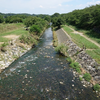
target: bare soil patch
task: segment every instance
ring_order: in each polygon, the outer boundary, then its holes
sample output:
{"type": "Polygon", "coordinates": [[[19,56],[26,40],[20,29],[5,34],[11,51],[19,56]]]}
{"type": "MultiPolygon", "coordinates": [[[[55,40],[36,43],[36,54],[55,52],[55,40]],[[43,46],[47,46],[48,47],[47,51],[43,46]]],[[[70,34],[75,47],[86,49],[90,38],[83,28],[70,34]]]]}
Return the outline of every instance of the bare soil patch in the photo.
{"type": "Polygon", "coordinates": [[[14,39],[19,38],[19,35],[5,35],[7,36],[2,36],[9,39],[14,39]]]}
{"type": "Polygon", "coordinates": [[[5,42],[0,42],[0,45],[4,43],[5,42]]]}

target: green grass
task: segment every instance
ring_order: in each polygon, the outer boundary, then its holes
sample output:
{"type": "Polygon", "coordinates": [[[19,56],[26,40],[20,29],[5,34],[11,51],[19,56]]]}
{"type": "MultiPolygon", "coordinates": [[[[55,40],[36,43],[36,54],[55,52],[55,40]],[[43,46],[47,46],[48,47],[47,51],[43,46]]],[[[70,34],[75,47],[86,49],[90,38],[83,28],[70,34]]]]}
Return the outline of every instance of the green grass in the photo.
{"type": "Polygon", "coordinates": [[[67,53],[68,47],[63,44],[58,45],[55,49],[55,51],[64,55],[65,56],[67,56],[67,53]]]}
{"type": "Polygon", "coordinates": [[[100,64],[100,49],[96,49],[98,50],[91,50],[93,51],[87,50],[86,49],[86,53],[92,57],[92,58],[96,60],[96,62],[100,64]]]}
{"type": "Polygon", "coordinates": [[[75,69],[78,73],[81,73],[80,66],[78,62],[72,62],[70,65],[71,67],[75,69]]]}
{"type": "Polygon", "coordinates": [[[83,76],[84,79],[89,82],[91,79],[91,77],[89,73],[85,73],[83,76]]]}
{"type": "Polygon", "coordinates": [[[56,47],[58,46],[58,41],[57,36],[54,30],[53,32],[53,46],[56,47]]]}
{"type": "Polygon", "coordinates": [[[3,37],[3,36],[10,35],[28,35],[26,34],[30,33],[23,28],[24,25],[22,23],[19,23],[15,24],[0,24],[0,27],[2,30],[0,33],[0,42],[8,42],[10,40],[8,39],[3,37]],[[2,28],[4,28],[5,25],[5,29],[7,26],[7,29],[3,30],[2,28]]]}
{"type": "Polygon", "coordinates": [[[100,85],[99,84],[95,84],[93,87],[94,90],[96,91],[100,91],[100,85]]]}
{"type": "Polygon", "coordinates": [[[24,24],[20,23],[14,23],[10,24],[0,24],[0,34],[10,31],[23,27],[24,27],[24,24]]]}
{"type": "Polygon", "coordinates": [[[66,32],[70,35],[73,40],[78,46],[82,48],[83,46],[83,45],[88,49],[98,49],[98,46],[97,46],[86,39],[78,34],[71,33],[73,32],[69,27],[65,26],[63,27],[66,32]]]}
{"type": "Polygon", "coordinates": [[[88,37],[93,40],[100,44],[100,34],[95,32],[91,30],[86,30],[80,29],[75,26],[69,25],[70,27],[77,31],[81,32],[88,37]]]}
{"type": "MultiPolygon", "coordinates": [[[[100,64],[100,48],[86,39],[78,34],[71,33],[73,32],[69,27],[65,26],[63,26],[63,28],[71,37],[74,43],[75,42],[79,47],[83,48],[83,45],[86,47],[86,53],[92,57],[92,58],[96,60],[96,62],[100,64]],[[88,49],[94,49],[92,50],[87,50],[88,49]]],[[[83,32],[84,33],[88,31],[84,30],[80,30],[80,32],[83,32]]],[[[75,26],[70,26],[75,29],[76,28],[75,26]]],[[[79,31],[79,29],[76,29],[77,30],[79,31]]],[[[100,42],[100,39],[99,40],[100,42]]]]}

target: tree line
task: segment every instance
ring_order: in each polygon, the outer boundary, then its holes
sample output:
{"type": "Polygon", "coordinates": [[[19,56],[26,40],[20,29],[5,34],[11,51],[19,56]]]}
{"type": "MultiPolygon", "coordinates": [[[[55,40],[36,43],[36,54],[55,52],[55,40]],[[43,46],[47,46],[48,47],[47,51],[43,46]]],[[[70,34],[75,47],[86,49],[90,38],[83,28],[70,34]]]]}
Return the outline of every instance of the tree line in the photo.
{"type": "Polygon", "coordinates": [[[62,14],[56,13],[51,16],[51,20],[53,24],[54,28],[56,26],[59,26],[58,29],[60,26],[61,25],[67,23],[73,25],[74,25],[79,28],[86,29],[91,29],[98,28],[99,30],[100,26],[100,5],[92,5],[94,6],[87,7],[84,9],[79,10],[75,10],[71,12],[64,14],[62,14]]]}

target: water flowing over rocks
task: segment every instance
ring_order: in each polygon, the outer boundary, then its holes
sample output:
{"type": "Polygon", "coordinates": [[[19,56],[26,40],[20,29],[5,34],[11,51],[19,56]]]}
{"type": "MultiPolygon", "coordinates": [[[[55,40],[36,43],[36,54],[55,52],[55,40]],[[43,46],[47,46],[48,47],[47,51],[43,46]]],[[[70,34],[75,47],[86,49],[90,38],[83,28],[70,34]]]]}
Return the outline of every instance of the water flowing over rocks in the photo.
{"type": "Polygon", "coordinates": [[[82,69],[84,69],[85,72],[90,73],[90,74],[92,77],[91,83],[94,84],[98,83],[99,85],[100,83],[100,65],[93,59],[87,54],[86,53],[85,51],[86,49],[83,44],[83,48],[79,48],[69,37],[67,33],[64,33],[66,32],[62,30],[64,29],[58,29],[60,30],[56,31],[59,45],[60,43],[64,43],[68,48],[67,52],[70,57],[72,58],[81,65],[82,69]],[[66,34],[66,39],[65,37],[66,34]],[[64,39],[63,37],[64,35],[64,39]],[[61,40],[60,38],[61,36],[61,40]]]}
{"type": "Polygon", "coordinates": [[[24,54],[29,50],[31,49],[31,46],[20,43],[20,41],[16,39],[13,39],[13,41],[12,39],[6,47],[6,51],[4,52],[0,52],[0,73],[6,68],[14,61],[18,58],[22,56],[24,54]]]}

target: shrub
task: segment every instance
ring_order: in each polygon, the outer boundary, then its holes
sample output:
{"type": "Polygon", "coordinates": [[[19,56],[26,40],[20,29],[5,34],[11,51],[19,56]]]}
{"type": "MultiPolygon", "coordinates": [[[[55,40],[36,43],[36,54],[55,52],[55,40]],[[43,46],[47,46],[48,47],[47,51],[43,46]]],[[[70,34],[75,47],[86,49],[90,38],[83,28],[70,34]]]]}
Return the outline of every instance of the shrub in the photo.
{"type": "Polygon", "coordinates": [[[96,91],[100,91],[100,85],[99,84],[95,84],[93,87],[94,90],[96,91]]]}
{"type": "Polygon", "coordinates": [[[4,43],[0,46],[3,47],[4,47],[8,45],[8,43],[4,43]]]}
{"type": "Polygon", "coordinates": [[[75,69],[78,73],[81,73],[80,66],[78,62],[72,62],[70,65],[71,67],[75,69]]]}
{"type": "Polygon", "coordinates": [[[66,60],[71,64],[73,61],[69,56],[66,60]]]}
{"type": "Polygon", "coordinates": [[[65,55],[68,48],[63,44],[60,45],[55,48],[56,53],[57,52],[65,55]]]}
{"type": "Polygon", "coordinates": [[[40,35],[41,29],[38,25],[32,25],[30,28],[30,33],[35,33],[36,35],[40,35]]]}
{"type": "Polygon", "coordinates": [[[84,79],[81,77],[79,77],[79,80],[82,81],[84,79]]]}
{"type": "Polygon", "coordinates": [[[26,35],[22,35],[20,38],[21,43],[24,43],[25,45],[25,43],[29,45],[30,44],[35,44],[36,45],[37,44],[37,40],[35,39],[33,39],[35,38],[29,35],[25,36],[26,35]]]}
{"type": "Polygon", "coordinates": [[[85,73],[83,76],[83,77],[86,81],[90,81],[91,79],[91,77],[89,73],[85,73]]]}

